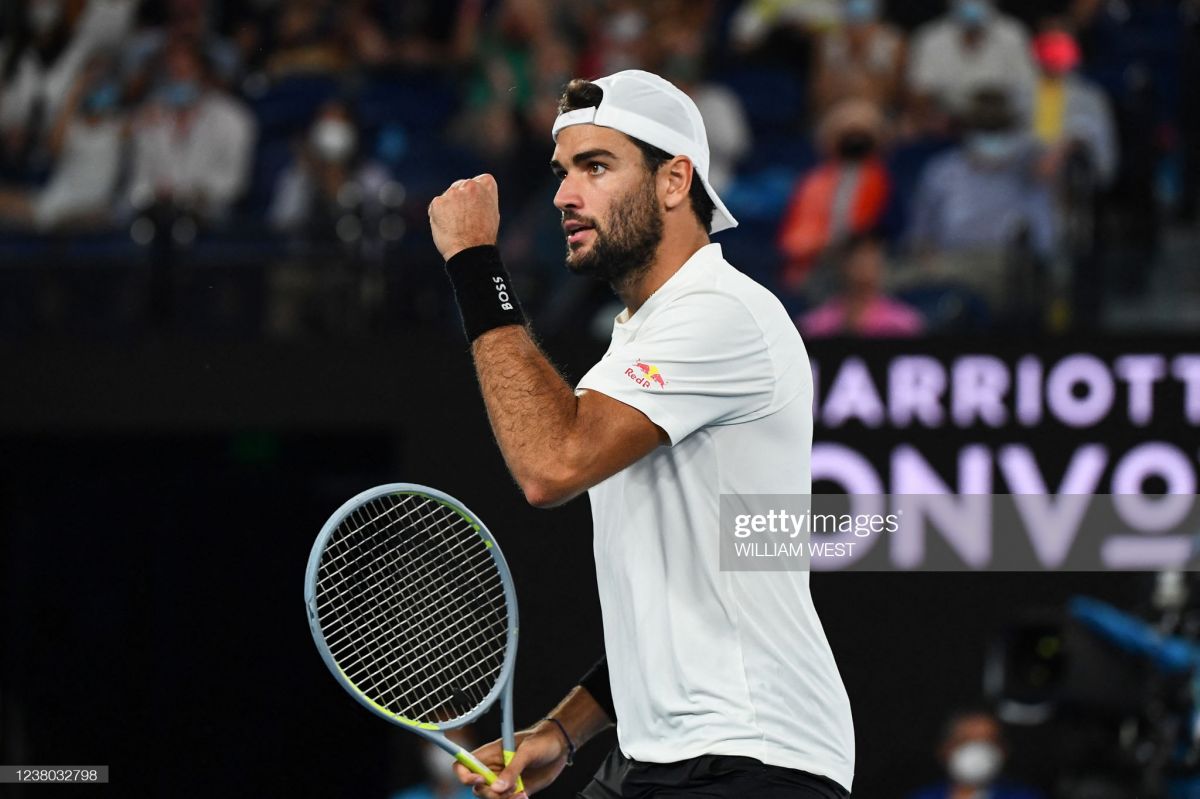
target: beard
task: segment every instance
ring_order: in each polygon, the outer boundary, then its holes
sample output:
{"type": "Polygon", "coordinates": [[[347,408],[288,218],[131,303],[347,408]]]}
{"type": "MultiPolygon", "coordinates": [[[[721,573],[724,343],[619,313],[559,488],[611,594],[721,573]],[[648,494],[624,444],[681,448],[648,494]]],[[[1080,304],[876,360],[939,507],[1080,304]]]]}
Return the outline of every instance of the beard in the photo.
{"type": "Polygon", "coordinates": [[[594,231],[594,241],[590,249],[583,253],[575,254],[568,244],[566,264],[573,272],[605,281],[615,287],[627,284],[646,272],[652,263],[663,235],[663,222],[658,206],[654,180],[649,178],[614,205],[609,221],[602,227],[594,220],[567,213],[563,214],[563,221],[578,220],[590,225],[594,231]]]}

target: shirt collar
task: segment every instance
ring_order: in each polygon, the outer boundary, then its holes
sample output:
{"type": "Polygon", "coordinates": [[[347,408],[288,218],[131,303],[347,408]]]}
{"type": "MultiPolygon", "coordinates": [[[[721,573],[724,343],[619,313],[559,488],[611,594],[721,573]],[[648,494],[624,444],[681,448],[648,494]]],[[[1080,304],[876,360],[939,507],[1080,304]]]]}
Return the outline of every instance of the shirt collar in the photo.
{"type": "Polygon", "coordinates": [[[664,304],[672,296],[687,286],[698,272],[701,265],[716,263],[724,259],[720,243],[709,243],[696,251],[652,294],[632,316],[626,307],[614,318],[614,329],[629,331],[636,330],[653,312],[658,307],[664,304]]]}

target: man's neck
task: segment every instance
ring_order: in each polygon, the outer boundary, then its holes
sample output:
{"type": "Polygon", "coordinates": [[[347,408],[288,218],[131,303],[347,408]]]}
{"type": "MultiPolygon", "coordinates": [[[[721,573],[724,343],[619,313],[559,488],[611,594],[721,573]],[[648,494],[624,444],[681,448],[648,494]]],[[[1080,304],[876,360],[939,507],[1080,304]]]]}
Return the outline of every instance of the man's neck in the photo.
{"type": "Polygon", "coordinates": [[[700,249],[710,243],[706,232],[698,229],[683,235],[665,236],[656,253],[650,266],[626,283],[613,285],[613,290],[626,306],[629,318],[700,249]]]}

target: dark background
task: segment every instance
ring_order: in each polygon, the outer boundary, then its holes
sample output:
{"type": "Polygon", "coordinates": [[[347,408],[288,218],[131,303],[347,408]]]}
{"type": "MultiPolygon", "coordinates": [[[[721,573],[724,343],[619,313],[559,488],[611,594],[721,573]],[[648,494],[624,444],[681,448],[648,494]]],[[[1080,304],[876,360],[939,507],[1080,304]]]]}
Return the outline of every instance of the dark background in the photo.
{"type": "MultiPolygon", "coordinates": [[[[528,507],[506,472],[490,435],[464,343],[457,338],[433,335],[337,344],[221,344],[161,340],[137,346],[36,344],[0,352],[6,388],[0,401],[0,554],[4,637],[0,676],[0,760],[11,763],[112,764],[111,796],[379,796],[421,776],[413,739],[362,710],[330,677],[315,650],[301,606],[302,574],[316,531],[343,500],[370,485],[393,481],[428,483],[459,497],[484,518],[503,545],[518,588],[523,630],[516,679],[517,724],[532,723],[567,691],[602,649],[586,498],[547,512],[528,507]]],[[[933,746],[947,711],[980,700],[985,648],[991,639],[1032,612],[1053,613],[1072,594],[1085,592],[1133,609],[1144,605],[1150,577],[1126,574],[824,574],[812,578],[813,594],[853,703],[858,749],[856,796],[898,796],[938,775],[933,746]]],[[[948,469],[964,440],[987,440],[981,431],[863,431],[850,428],[817,435],[853,443],[879,461],[898,439],[918,442],[929,461],[948,469]]],[[[1053,777],[1058,732],[1045,727],[1012,730],[1013,774],[1044,785],[1053,777]]],[[[891,352],[964,348],[962,343],[872,344],[818,344],[813,355],[830,363],[850,352],[870,358],[891,352]]],[[[571,796],[614,741],[611,732],[588,749],[547,796],[571,796]]],[[[582,373],[603,345],[556,343],[549,350],[572,378],[582,373]]],[[[1099,431],[1025,432],[1043,453],[1063,452],[1099,431]]],[[[1184,451],[1195,452],[1196,434],[1173,411],[1162,414],[1184,451]]],[[[480,739],[499,732],[493,713],[476,727],[480,739]]],[[[1126,342],[1129,351],[1170,351],[1155,342],[1126,342]]],[[[56,789],[7,787],[12,795],[41,796],[56,789]]],[[[1022,344],[993,345],[1001,353],[1029,351],[1022,344]]],[[[1054,350],[1071,353],[1076,342],[1063,341],[1054,350]]]]}
{"type": "MultiPolygon", "coordinates": [[[[122,797],[383,797],[422,778],[415,738],[364,711],[331,680],[312,643],[301,605],[302,574],[313,539],[328,516],[349,496],[384,481],[426,482],[460,498],[488,522],[512,564],[524,623],[515,683],[518,724],[535,722],[573,685],[602,649],[586,497],[550,512],[528,507],[508,476],[490,434],[453,303],[426,225],[426,204],[453,180],[487,170],[500,175],[505,228],[527,251],[506,261],[538,334],[569,333],[579,340],[548,340],[549,352],[574,380],[603,352],[604,343],[583,338],[607,288],[561,297],[562,245],[550,202],[547,125],[530,121],[563,87],[557,82],[511,108],[507,87],[486,101],[508,112],[517,133],[504,152],[491,152],[494,129],[479,126],[474,100],[501,57],[487,42],[535,65],[539,50],[506,23],[510,0],[378,0],[305,3],[145,0],[132,33],[166,33],[178,5],[203,12],[211,45],[252,34],[242,67],[222,88],[253,115],[259,132],[247,189],[227,219],[205,222],[192,242],[173,244],[177,208],[134,209],[120,190],[99,229],[0,232],[0,764],[112,765],[108,788],[0,787],[0,797],[98,793],[122,797]],[[280,175],[304,150],[319,108],[330,98],[342,99],[358,118],[362,158],[383,161],[407,190],[400,214],[408,232],[395,242],[332,235],[342,214],[284,233],[272,232],[265,215],[280,175]],[[473,6],[480,13],[480,40],[469,56],[373,62],[339,38],[344,18],[363,9],[399,52],[410,39],[446,44],[453,22],[473,6]],[[344,57],[345,64],[314,75],[274,70],[282,5],[326,7],[311,44],[344,57]],[[299,321],[282,325],[272,311],[293,306],[299,321]],[[139,221],[151,224],[152,244],[132,234],[139,221]],[[541,250],[544,221],[550,228],[549,259],[541,250]]],[[[1116,186],[1085,199],[1070,218],[1096,227],[1069,254],[1070,296],[1038,295],[1034,312],[1005,320],[969,304],[953,285],[925,292],[922,311],[938,311],[927,340],[808,343],[827,380],[848,355],[862,356],[880,380],[887,357],[898,353],[1044,355],[1196,351],[1197,293],[1200,31],[1195,0],[1112,0],[1074,28],[1084,50],[1083,74],[1099,82],[1117,118],[1121,162],[1116,186]],[[1042,302],[1065,301],[1072,313],[1053,323],[1042,302]],[[1177,331],[1173,339],[1135,337],[1138,332],[1177,331]]],[[[1144,613],[1152,580],[1145,574],[826,574],[813,575],[812,592],[853,703],[858,747],[856,797],[898,797],[940,775],[934,752],[941,723],[955,707],[982,700],[985,654],[997,637],[1033,618],[1055,620],[1067,598],[1083,592],[1144,613]]],[[[739,0],[678,4],[708,12],[700,50],[706,79],[732,90],[743,105],[755,144],[738,165],[739,190],[724,196],[742,226],[718,237],[730,262],[778,292],[797,314],[811,301],[781,291],[780,222],[791,192],[816,164],[818,113],[808,101],[814,31],[746,55],[736,53],[728,31],[739,0]]],[[[1196,463],[1200,429],[1183,421],[1178,385],[1163,381],[1152,426],[1136,429],[1118,411],[1095,427],[818,428],[816,441],[842,443],[865,455],[885,477],[893,448],[910,443],[952,484],[957,454],[968,444],[1030,446],[1052,487],[1079,445],[1103,442],[1114,459],[1143,440],[1169,441],[1196,463]]],[[[1012,775],[1050,791],[1080,730],[1061,724],[1009,729],[1012,775]]],[[[557,33],[582,76],[605,51],[602,20],[585,13],[557,33]]],[[[48,166],[0,144],[1,187],[41,187],[48,166]]],[[[1009,0],[997,4],[1036,33],[1077,1],[1009,0]]],[[[612,733],[595,742],[545,797],[571,797],[613,743],[612,733]]],[[[943,12],[944,0],[881,2],[888,20],[908,32],[943,12]]],[[[912,195],[928,150],[917,147],[892,161],[899,199],[912,195]]],[[[150,61],[143,90],[127,79],[120,115],[135,115],[152,98],[158,62],[150,61]]],[[[0,39],[20,30],[28,2],[1,0],[0,39]]],[[[685,38],[651,43],[656,71],[692,46],[685,38]]],[[[553,4],[564,12],[662,4],[595,1],[553,4]]],[[[1136,686],[1100,672],[1098,683],[1116,699],[1138,694],[1136,686]]],[[[494,713],[475,729],[481,742],[499,732],[494,713]]]]}

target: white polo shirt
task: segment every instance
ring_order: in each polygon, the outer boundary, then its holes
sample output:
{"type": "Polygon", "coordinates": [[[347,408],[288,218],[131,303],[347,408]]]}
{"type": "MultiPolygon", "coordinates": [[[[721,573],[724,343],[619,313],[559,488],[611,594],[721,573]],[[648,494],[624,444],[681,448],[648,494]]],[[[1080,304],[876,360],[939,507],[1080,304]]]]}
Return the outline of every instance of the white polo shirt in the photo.
{"type": "Polygon", "coordinates": [[[606,648],[621,751],[642,762],[673,762],[706,754],[740,755],[829,777],[850,790],[854,764],[854,737],[849,701],[810,596],[808,572],[724,572],[719,570],[718,517],[720,494],[803,494],[811,491],[812,381],[808,358],[799,334],[779,301],[769,291],[725,262],[717,243],[699,249],[631,318],[626,311],[616,318],[609,351],[581,380],[576,391],[597,391],[638,409],[668,434],[672,442],[589,490],[594,522],[594,546],[606,648]]]}

